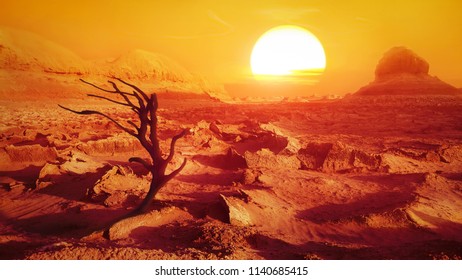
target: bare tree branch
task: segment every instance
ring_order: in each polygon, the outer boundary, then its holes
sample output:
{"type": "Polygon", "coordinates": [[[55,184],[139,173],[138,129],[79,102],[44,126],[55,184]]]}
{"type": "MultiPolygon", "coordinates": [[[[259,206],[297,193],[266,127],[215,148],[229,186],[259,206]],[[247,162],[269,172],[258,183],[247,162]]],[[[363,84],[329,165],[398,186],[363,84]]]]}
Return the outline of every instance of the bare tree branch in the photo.
{"type": "Polygon", "coordinates": [[[115,83],[109,80],[108,79],[108,83],[112,85],[112,86],[118,94],[119,93],[124,99],[124,100],[134,108],[138,109],[139,110],[140,108],[133,104],[133,102],[126,96],[133,96],[138,99],[138,98],[135,93],[122,92],[115,83]]]}
{"type": "Polygon", "coordinates": [[[165,160],[167,163],[171,161],[173,159],[175,151],[175,145],[177,141],[178,140],[183,137],[188,133],[188,130],[186,129],[184,129],[181,133],[173,137],[171,141],[170,147],[170,151],[168,156],[165,160]]]}
{"type": "Polygon", "coordinates": [[[147,115],[148,113],[146,109],[141,109],[139,116],[140,120],[140,126],[138,130],[138,135],[137,137],[142,145],[148,152],[154,161],[158,160],[157,159],[157,156],[154,150],[152,145],[148,140],[146,137],[148,126],[148,122],[147,115]]]}
{"type": "Polygon", "coordinates": [[[142,95],[146,102],[150,101],[149,100],[148,96],[139,88],[136,86],[127,82],[126,82],[123,80],[119,78],[115,78],[115,79],[128,86],[133,88],[134,89],[140,94],[142,95]]]}
{"type": "MultiPolygon", "coordinates": [[[[148,121],[148,125],[150,125],[150,133],[149,137],[153,147],[156,154],[161,155],[159,142],[157,138],[157,125],[158,121],[157,116],[157,110],[158,106],[157,101],[157,96],[156,94],[152,94],[148,105],[149,111],[150,121],[148,121]]],[[[161,157],[160,159],[157,160],[161,160],[161,157]]]]}
{"type": "Polygon", "coordinates": [[[135,92],[137,91],[133,91],[133,95],[136,97],[139,104],[139,106],[141,110],[146,109],[146,105],[144,104],[144,100],[135,92]]]}
{"type": "Polygon", "coordinates": [[[131,93],[122,91],[119,88],[114,82],[110,81],[108,81],[109,85],[110,83],[114,89],[115,90],[108,90],[86,81],[82,79],[79,80],[86,84],[87,84],[97,89],[101,90],[105,92],[117,94],[121,95],[127,103],[128,104],[134,108],[138,112],[140,108],[133,104],[133,102],[129,99],[128,95],[136,98],[138,102],[142,102],[142,98],[135,92],[131,93]]]}
{"type": "Polygon", "coordinates": [[[135,128],[137,132],[139,132],[139,128],[135,123],[130,120],[127,120],[127,123],[131,125],[135,128]]]}
{"type": "Polygon", "coordinates": [[[94,84],[86,81],[82,79],[79,80],[82,81],[82,82],[91,86],[102,91],[110,93],[118,93],[118,91],[117,90],[113,90],[115,91],[105,89],[94,84]]]}
{"type": "Polygon", "coordinates": [[[105,97],[97,95],[91,94],[87,94],[87,96],[92,97],[93,97],[106,100],[111,102],[117,104],[124,106],[133,107],[129,104],[128,104],[121,102],[105,97]]]}
{"type": "Polygon", "coordinates": [[[103,113],[96,111],[90,110],[76,111],[66,107],[65,107],[61,105],[57,105],[60,107],[66,110],[76,114],[83,115],[90,115],[94,114],[96,115],[100,115],[108,119],[115,124],[124,131],[131,135],[135,137],[137,136],[133,131],[125,127],[115,120],[109,116],[103,113]]]}
{"type": "Polygon", "coordinates": [[[184,158],[182,165],[177,169],[173,171],[170,174],[166,175],[165,174],[166,180],[167,181],[169,181],[170,180],[181,172],[186,165],[187,161],[187,160],[188,159],[184,158]]]}

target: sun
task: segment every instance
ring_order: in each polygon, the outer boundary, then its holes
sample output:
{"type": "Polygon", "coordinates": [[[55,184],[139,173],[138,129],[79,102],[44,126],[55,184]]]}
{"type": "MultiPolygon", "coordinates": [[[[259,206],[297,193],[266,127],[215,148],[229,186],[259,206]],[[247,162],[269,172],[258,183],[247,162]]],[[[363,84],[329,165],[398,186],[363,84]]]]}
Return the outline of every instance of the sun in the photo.
{"type": "Polygon", "coordinates": [[[308,76],[319,75],[325,70],[326,64],[326,58],[323,46],[316,36],[309,31],[301,27],[292,25],[284,25],[270,29],[261,36],[256,43],[252,51],[250,64],[251,64],[252,73],[256,76],[308,76]]]}

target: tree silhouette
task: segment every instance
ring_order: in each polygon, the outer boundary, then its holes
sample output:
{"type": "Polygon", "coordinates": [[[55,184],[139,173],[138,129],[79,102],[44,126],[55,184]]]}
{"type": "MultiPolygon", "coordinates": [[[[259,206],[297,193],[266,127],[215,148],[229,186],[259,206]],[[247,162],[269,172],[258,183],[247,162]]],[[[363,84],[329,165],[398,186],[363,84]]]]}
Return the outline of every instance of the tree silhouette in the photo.
{"type": "Polygon", "coordinates": [[[83,115],[99,115],[111,121],[118,127],[127,133],[137,138],[143,147],[149,154],[151,159],[147,160],[137,157],[130,158],[128,162],[135,162],[143,165],[148,172],[152,174],[152,179],[149,190],[145,197],[138,207],[122,218],[125,218],[145,212],[159,190],[164,186],[184,168],[187,162],[186,157],[180,167],[166,175],[166,169],[168,165],[172,160],[174,156],[176,142],[188,132],[187,128],[171,139],[170,148],[168,155],[164,157],[159,144],[157,128],[158,128],[158,120],[157,116],[158,102],[156,93],[148,95],[135,85],[128,83],[119,78],[113,78],[128,87],[133,92],[128,92],[120,90],[116,83],[109,80],[108,82],[112,87],[112,89],[106,89],[81,79],[82,82],[102,91],[122,97],[122,100],[118,100],[99,95],[92,94],[88,94],[88,96],[108,101],[123,106],[130,108],[138,117],[138,124],[129,120],[125,121],[128,126],[116,120],[112,117],[104,113],[98,111],[88,110],[78,111],[59,105],[59,107],[76,114],[83,115]]]}

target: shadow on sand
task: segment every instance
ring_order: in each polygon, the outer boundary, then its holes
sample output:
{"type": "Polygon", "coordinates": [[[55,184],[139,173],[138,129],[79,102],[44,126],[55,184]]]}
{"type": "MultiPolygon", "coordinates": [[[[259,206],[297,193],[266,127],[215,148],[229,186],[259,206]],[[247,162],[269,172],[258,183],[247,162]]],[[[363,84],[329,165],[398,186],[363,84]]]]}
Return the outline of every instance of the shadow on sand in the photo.
{"type": "Polygon", "coordinates": [[[388,211],[392,211],[398,208],[406,205],[415,199],[415,195],[411,192],[397,192],[386,191],[382,192],[374,193],[365,196],[359,200],[350,203],[340,204],[328,204],[304,210],[298,213],[297,218],[314,222],[320,224],[327,222],[334,222],[359,216],[385,212],[388,211]]]}

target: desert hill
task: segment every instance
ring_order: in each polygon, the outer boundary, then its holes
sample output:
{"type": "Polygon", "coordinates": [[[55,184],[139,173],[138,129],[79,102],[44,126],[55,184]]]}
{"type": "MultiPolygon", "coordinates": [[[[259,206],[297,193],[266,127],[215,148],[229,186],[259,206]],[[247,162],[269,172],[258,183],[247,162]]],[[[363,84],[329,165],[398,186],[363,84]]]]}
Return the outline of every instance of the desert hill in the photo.
{"type": "Polygon", "coordinates": [[[86,62],[69,50],[37,35],[29,32],[16,30],[8,28],[0,28],[0,69],[5,70],[34,71],[62,74],[78,74],[89,73],[90,67],[90,63],[86,62]]]}
{"type": "Polygon", "coordinates": [[[222,96],[226,93],[221,85],[211,83],[199,75],[190,72],[173,60],[163,55],[141,50],[134,50],[122,55],[114,60],[90,61],[84,60],[74,53],[66,48],[32,33],[4,27],[0,27],[0,97],[11,100],[16,99],[65,98],[82,98],[89,88],[77,81],[81,78],[103,83],[110,77],[118,77],[126,79],[160,93],[169,92],[210,96],[222,96]]]}
{"type": "Polygon", "coordinates": [[[429,75],[429,63],[410,49],[403,47],[393,47],[385,53],[376,66],[375,75],[375,80],[369,84],[359,89],[353,96],[372,96],[376,97],[383,96],[451,96],[456,96],[461,94],[460,90],[442,81],[437,77],[429,75]]]}

